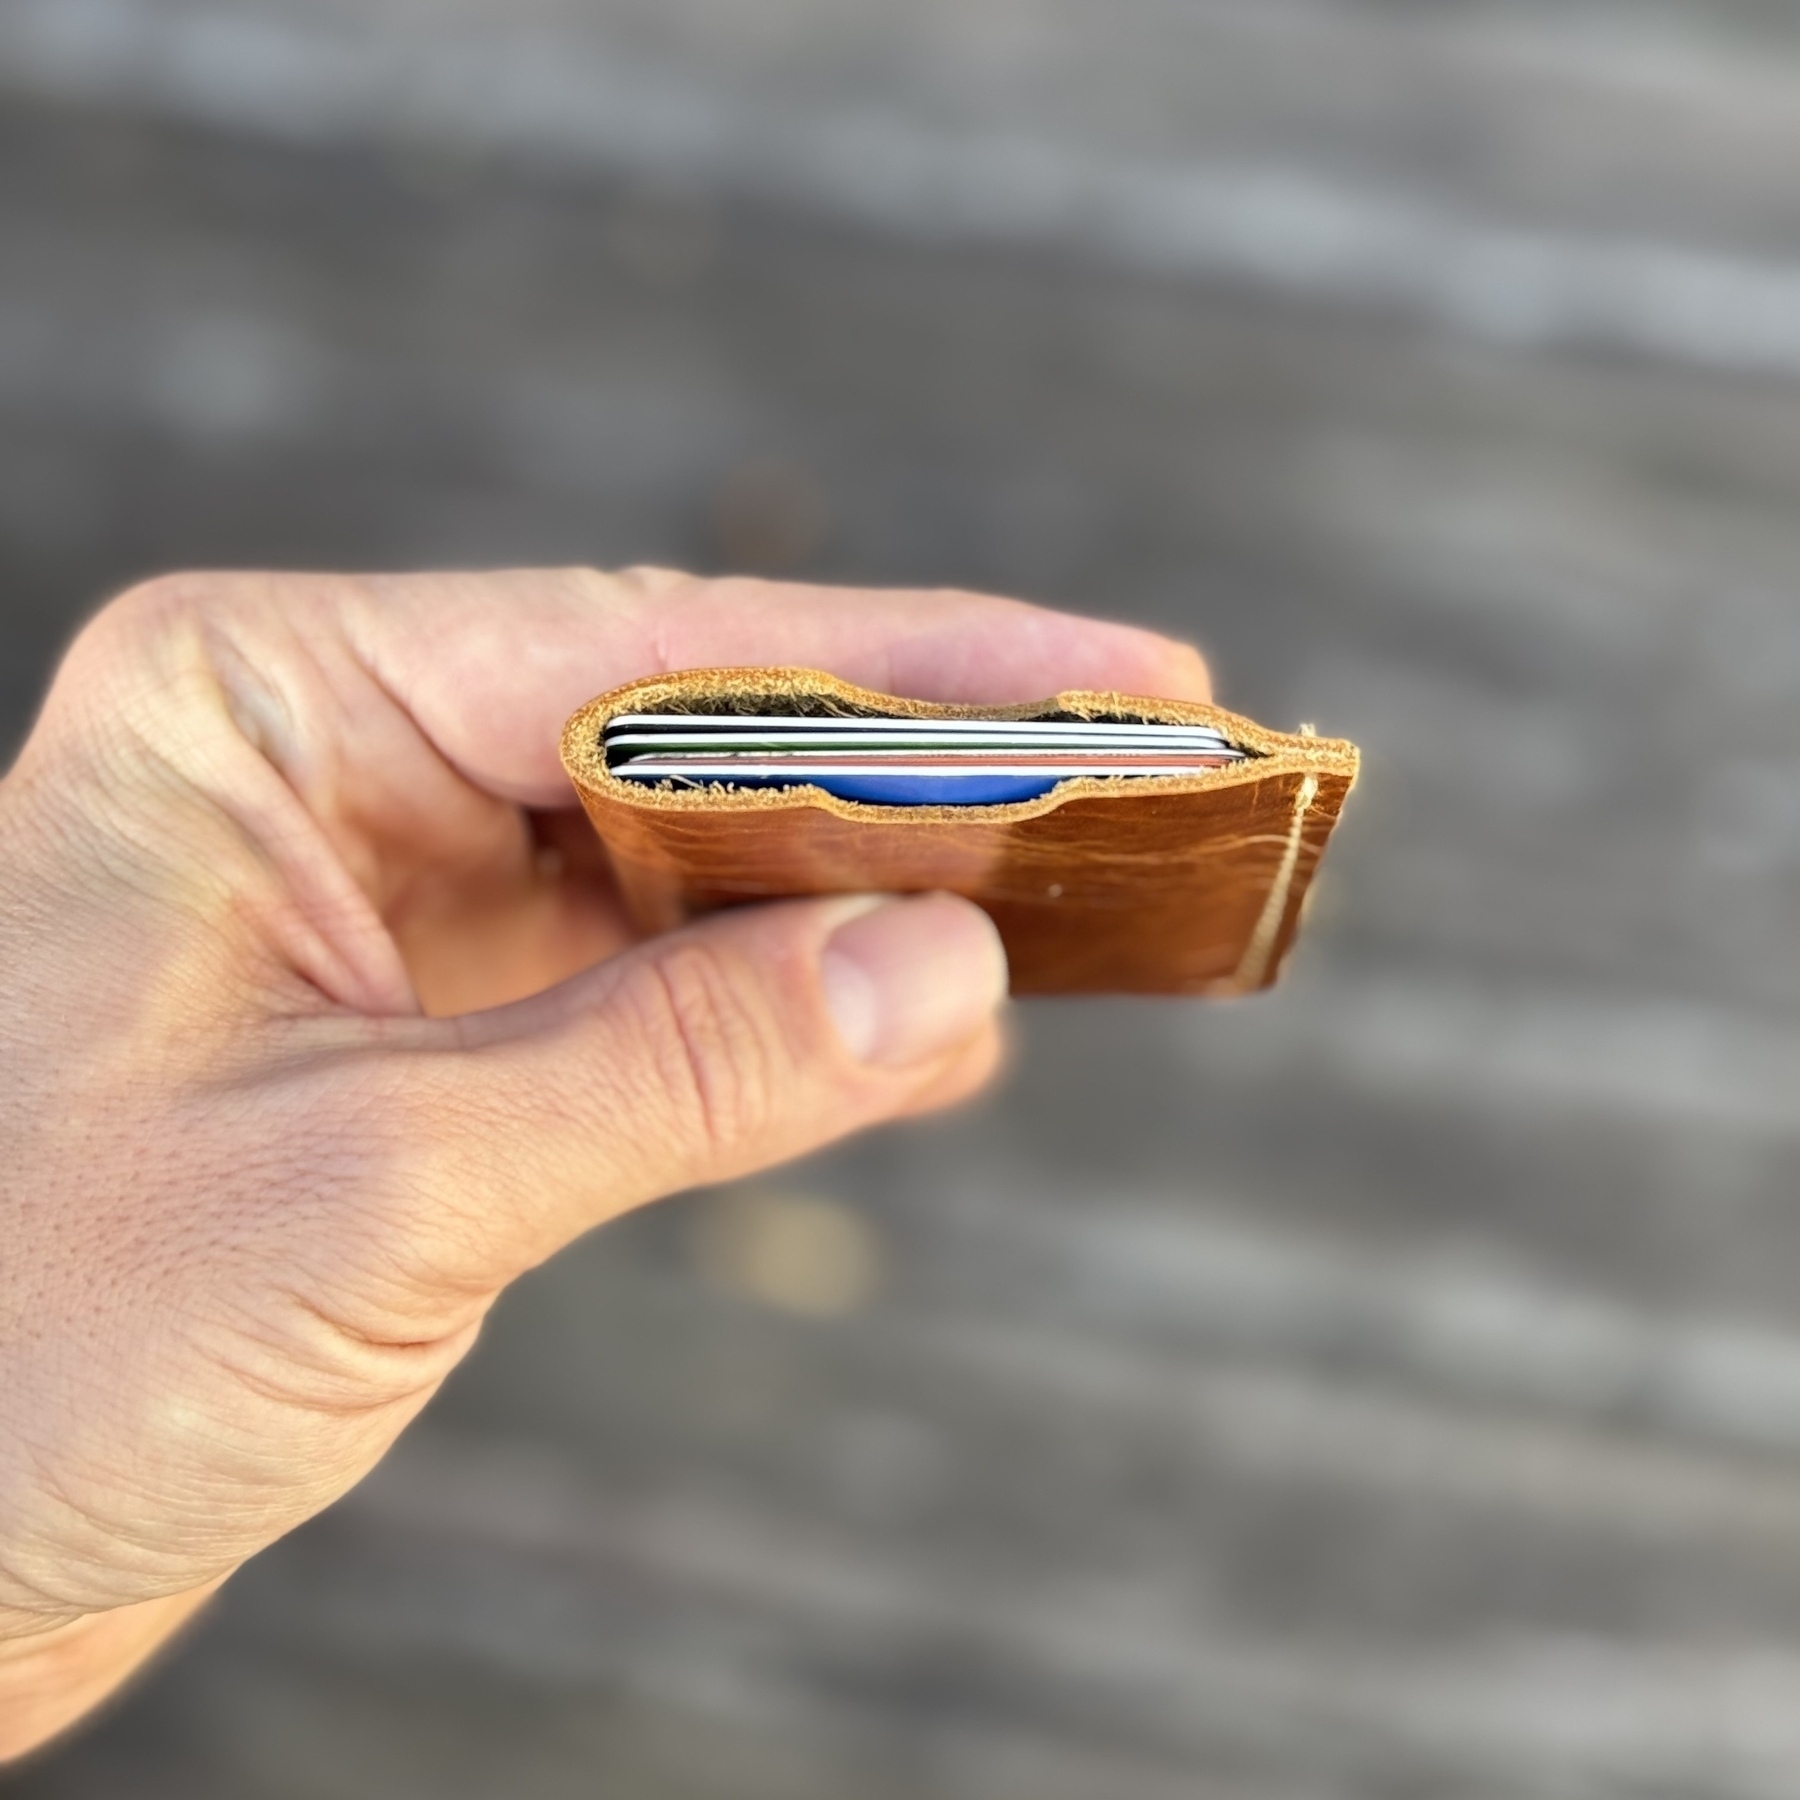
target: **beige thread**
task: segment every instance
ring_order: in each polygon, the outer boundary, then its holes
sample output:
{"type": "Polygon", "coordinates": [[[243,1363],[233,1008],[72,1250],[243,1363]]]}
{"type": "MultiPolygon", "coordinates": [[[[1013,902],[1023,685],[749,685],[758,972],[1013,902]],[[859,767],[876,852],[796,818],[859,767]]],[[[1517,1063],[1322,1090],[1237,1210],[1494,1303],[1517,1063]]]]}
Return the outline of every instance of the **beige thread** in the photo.
{"type": "Polygon", "coordinates": [[[1299,861],[1306,815],[1319,792],[1318,777],[1308,774],[1297,791],[1293,815],[1283,856],[1261,913],[1232,980],[1237,992],[1249,992],[1260,986],[1266,978],[1280,928],[1286,916],[1288,899],[1299,861]]]}

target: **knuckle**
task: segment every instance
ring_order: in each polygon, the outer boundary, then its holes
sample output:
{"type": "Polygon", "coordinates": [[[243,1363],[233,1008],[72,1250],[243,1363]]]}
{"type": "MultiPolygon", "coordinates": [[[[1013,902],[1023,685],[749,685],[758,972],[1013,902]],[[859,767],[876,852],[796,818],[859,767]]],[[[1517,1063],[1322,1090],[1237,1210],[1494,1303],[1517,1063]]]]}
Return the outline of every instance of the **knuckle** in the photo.
{"type": "Polygon", "coordinates": [[[105,650],[128,649],[166,638],[173,628],[202,616],[216,600],[222,578],[204,572],[163,574],[135,584],[109,601],[95,616],[77,643],[105,650]]]}
{"type": "Polygon", "coordinates": [[[636,564],[619,570],[600,573],[594,578],[608,601],[631,608],[655,608],[695,585],[695,578],[679,570],[652,564],[636,564]]]}
{"type": "Polygon", "coordinates": [[[645,1002],[652,1010],[648,1033],[658,1083],[673,1109],[677,1128],[691,1145],[713,1162],[729,1162],[759,1140],[771,1122],[780,1086],[777,1036],[752,973],[709,947],[689,943],[669,950],[647,963],[645,1002]]]}
{"type": "Polygon", "coordinates": [[[79,810],[86,817],[114,816],[116,794],[141,780],[151,761],[144,753],[147,744],[190,692],[201,630],[199,621],[217,577],[162,576],[132,587],[108,603],[83,626],[60,663],[42,711],[14,772],[24,792],[36,782],[46,795],[55,794],[58,814],[79,810]]]}
{"type": "Polygon", "coordinates": [[[159,618],[172,611],[185,611],[205,604],[217,590],[221,580],[217,573],[201,571],[170,571],[134,583],[118,595],[103,610],[123,617],[144,614],[159,618]]]}
{"type": "Polygon", "coordinates": [[[438,1292],[479,1291],[494,1284],[493,1271],[505,1263],[504,1247],[525,1230],[541,1202],[539,1163],[531,1118],[505,1083],[490,1084],[455,1078],[447,1067],[439,1082],[419,1078],[384,1118],[382,1127],[389,1141],[405,1147],[384,1172],[383,1182],[393,1212],[405,1222],[404,1245],[408,1262],[425,1285],[438,1292]]]}
{"type": "Polygon", "coordinates": [[[659,593],[686,583],[692,578],[683,571],[659,564],[637,562],[601,579],[619,582],[649,594],[659,593]]]}
{"type": "Polygon", "coordinates": [[[202,647],[207,618],[217,605],[222,578],[205,574],[160,575],[128,589],[110,601],[88,621],[69,648],[52,689],[48,717],[100,724],[124,711],[135,713],[179,691],[203,662],[202,647]]]}

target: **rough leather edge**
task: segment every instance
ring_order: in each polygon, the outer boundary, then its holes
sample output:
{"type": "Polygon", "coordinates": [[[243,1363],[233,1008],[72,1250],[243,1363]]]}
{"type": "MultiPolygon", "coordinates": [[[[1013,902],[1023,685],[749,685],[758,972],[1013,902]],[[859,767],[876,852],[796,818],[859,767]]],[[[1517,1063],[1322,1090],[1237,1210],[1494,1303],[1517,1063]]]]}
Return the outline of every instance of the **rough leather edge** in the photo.
{"type": "Polygon", "coordinates": [[[1088,690],[1065,691],[1043,701],[1005,706],[932,703],[878,693],[817,670],[786,667],[696,669],[643,678],[609,691],[580,708],[567,722],[561,740],[561,761],[578,790],[646,812],[822,810],[846,819],[888,823],[1020,820],[1041,816],[1083,796],[1127,799],[1116,779],[1077,776],[1032,800],[988,806],[891,806],[844,800],[816,787],[679,789],[617,779],[606,767],[601,738],[605,724],[617,714],[660,710],[700,711],[719,703],[745,699],[835,702],[849,714],[1029,720],[1062,711],[1081,717],[1214,726],[1239,746],[1258,752],[1255,759],[1190,775],[1144,777],[1131,783],[1133,791],[1196,792],[1227,789],[1292,774],[1342,776],[1353,787],[1359,770],[1359,751],[1349,741],[1275,732],[1211,704],[1088,690]]]}

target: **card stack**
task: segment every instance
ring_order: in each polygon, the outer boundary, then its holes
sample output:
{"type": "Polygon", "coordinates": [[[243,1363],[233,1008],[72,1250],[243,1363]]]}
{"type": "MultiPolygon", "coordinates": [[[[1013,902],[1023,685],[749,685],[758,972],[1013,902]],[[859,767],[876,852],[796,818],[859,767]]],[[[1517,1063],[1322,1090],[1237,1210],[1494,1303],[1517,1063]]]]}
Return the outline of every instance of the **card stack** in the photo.
{"type": "Polygon", "coordinates": [[[1097,721],[1020,721],[886,717],[778,717],[751,715],[634,714],[615,717],[604,728],[604,751],[612,775],[636,782],[751,787],[813,786],[844,799],[888,805],[991,805],[1037,798],[1068,778],[1087,776],[1127,778],[1184,775],[1237,763],[1250,754],[1210,727],[1097,721]]]}

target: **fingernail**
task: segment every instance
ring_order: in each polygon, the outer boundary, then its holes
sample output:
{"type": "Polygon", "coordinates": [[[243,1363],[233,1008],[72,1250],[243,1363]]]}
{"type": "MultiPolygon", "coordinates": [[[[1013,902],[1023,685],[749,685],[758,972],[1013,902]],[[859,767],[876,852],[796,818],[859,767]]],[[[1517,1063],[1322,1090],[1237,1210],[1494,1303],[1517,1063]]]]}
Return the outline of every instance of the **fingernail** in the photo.
{"type": "Polygon", "coordinates": [[[826,1004],[841,1039],[860,1062],[902,1067],[925,1061],[965,1043],[996,1010],[1007,990],[1007,966],[998,934],[990,919],[971,903],[947,894],[881,901],[838,927],[823,947],[820,972],[826,1004]]]}

